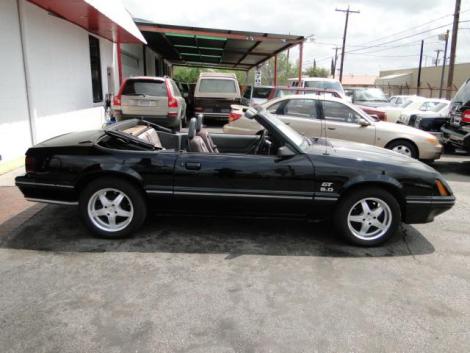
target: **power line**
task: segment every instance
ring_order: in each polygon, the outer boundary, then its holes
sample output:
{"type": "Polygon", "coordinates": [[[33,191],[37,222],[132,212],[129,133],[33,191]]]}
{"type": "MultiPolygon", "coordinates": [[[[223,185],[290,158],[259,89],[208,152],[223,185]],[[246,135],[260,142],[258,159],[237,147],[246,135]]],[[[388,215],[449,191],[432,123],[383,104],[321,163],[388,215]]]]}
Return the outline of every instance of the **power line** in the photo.
{"type": "MultiPolygon", "coordinates": [[[[345,53],[350,53],[364,50],[372,48],[380,47],[386,44],[388,44],[396,42],[413,37],[433,31],[437,29],[440,29],[448,26],[453,24],[454,23],[450,23],[443,25],[439,26],[423,31],[413,34],[408,35],[400,38],[384,42],[380,44],[372,45],[364,48],[358,49],[353,49],[349,51],[345,53]]],[[[470,20],[465,20],[467,21],[459,21],[459,23],[461,23],[470,22],[470,20]]]]}
{"type": "MultiPolygon", "coordinates": [[[[373,40],[363,43],[363,45],[365,45],[379,41],[383,39],[384,39],[408,32],[411,30],[419,28],[424,26],[438,21],[445,18],[450,17],[454,15],[454,13],[450,13],[450,14],[445,15],[431,20],[416,26],[410,27],[404,30],[397,32],[381,37],[377,38],[378,39],[373,40]]],[[[470,8],[460,12],[462,13],[460,14],[465,13],[470,11],[470,8]]],[[[360,45],[355,45],[358,46],[362,46],[360,45]]]]}

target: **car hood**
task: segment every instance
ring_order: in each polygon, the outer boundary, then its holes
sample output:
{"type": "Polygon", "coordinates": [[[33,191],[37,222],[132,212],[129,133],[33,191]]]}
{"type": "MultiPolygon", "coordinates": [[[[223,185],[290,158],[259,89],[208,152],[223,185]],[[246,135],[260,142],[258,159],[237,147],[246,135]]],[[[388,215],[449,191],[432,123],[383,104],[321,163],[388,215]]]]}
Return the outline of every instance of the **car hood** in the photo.
{"type": "Polygon", "coordinates": [[[336,139],[328,139],[328,141],[318,141],[311,146],[308,152],[314,154],[318,154],[319,151],[326,151],[330,154],[339,157],[351,159],[360,162],[369,162],[392,166],[429,172],[439,174],[433,168],[417,160],[387,149],[360,143],[353,142],[336,139]]]}

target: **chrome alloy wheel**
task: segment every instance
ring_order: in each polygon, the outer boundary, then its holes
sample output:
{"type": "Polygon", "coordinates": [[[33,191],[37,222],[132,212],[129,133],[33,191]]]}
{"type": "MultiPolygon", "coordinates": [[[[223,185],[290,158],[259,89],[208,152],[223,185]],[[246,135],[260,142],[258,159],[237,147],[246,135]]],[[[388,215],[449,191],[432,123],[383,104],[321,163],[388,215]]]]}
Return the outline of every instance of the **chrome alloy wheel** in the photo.
{"type": "Polygon", "coordinates": [[[134,214],[134,208],[130,198],[122,191],[112,188],[107,188],[96,191],[89,200],[87,209],[89,218],[94,225],[100,229],[107,232],[117,232],[127,227],[132,221],[134,214]]]}
{"type": "Polygon", "coordinates": [[[392,150],[401,154],[405,155],[409,157],[412,157],[412,152],[408,146],[404,145],[398,145],[394,147],[393,146],[392,150]]]}
{"type": "Polygon", "coordinates": [[[355,237],[364,240],[372,240],[382,237],[389,229],[392,222],[392,213],[390,207],[383,200],[376,198],[364,198],[355,203],[348,213],[348,227],[355,237]]]}

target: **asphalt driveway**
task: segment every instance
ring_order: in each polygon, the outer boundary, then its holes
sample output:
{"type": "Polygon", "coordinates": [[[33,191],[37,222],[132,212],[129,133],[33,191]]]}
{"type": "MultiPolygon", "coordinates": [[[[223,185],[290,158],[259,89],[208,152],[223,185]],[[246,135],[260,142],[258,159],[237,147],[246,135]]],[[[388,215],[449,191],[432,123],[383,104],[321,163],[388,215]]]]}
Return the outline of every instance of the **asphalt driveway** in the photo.
{"type": "Polygon", "coordinates": [[[217,219],[213,218],[153,216],[132,240],[108,241],[91,238],[78,219],[78,212],[73,208],[33,205],[0,226],[0,352],[196,352],[200,353],[253,352],[469,352],[470,343],[470,156],[451,156],[435,164],[446,175],[457,196],[457,206],[430,224],[403,227],[402,232],[385,246],[369,249],[347,246],[333,236],[330,225],[280,220],[217,219]]]}

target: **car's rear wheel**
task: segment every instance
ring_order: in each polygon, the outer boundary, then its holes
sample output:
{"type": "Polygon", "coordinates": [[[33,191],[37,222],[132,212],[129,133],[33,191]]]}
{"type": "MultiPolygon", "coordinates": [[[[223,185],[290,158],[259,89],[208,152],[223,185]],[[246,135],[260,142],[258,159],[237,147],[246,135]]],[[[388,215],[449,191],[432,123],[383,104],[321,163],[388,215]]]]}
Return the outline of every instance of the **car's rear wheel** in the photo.
{"type": "Polygon", "coordinates": [[[393,141],[386,146],[386,148],[407,156],[417,159],[419,155],[418,151],[415,145],[412,143],[408,141],[404,140],[396,140],[398,141],[393,141]]]}
{"type": "Polygon", "coordinates": [[[93,181],[87,185],[80,195],[79,207],[82,218],[91,232],[100,237],[112,239],[125,237],[130,235],[142,225],[146,216],[147,209],[145,200],[140,190],[132,184],[124,180],[117,178],[112,177],[108,178],[101,178],[93,181]]]}
{"type": "Polygon", "coordinates": [[[366,188],[364,189],[357,189],[345,196],[340,202],[335,214],[335,224],[339,233],[348,241],[356,245],[369,246],[379,245],[389,239],[397,230],[401,221],[401,212],[399,203],[393,195],[383,189],[377,188],[366,188]]]}

